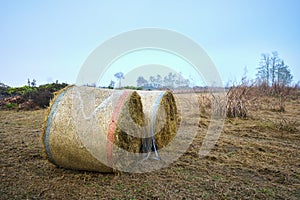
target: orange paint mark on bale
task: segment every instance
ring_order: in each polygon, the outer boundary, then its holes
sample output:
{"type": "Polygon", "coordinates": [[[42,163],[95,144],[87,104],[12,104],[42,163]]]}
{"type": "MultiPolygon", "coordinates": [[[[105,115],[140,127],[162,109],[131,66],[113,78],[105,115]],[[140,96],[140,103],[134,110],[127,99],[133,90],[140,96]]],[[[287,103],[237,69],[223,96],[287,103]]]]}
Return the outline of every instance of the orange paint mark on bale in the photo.
{"type": "Polygon", "coordinates": [[[107,137],[107,155],[108,165],[111,167],[113,167],[113,149],[114,139],[114,135],[117,125],[117,120],[120,114],[121,108],[124,103],[126,97],[128,96],[129,92],[128,90],[124,91],[117,104],[115,109],[112,114],[111,121],[109,125],[107,137]]]}

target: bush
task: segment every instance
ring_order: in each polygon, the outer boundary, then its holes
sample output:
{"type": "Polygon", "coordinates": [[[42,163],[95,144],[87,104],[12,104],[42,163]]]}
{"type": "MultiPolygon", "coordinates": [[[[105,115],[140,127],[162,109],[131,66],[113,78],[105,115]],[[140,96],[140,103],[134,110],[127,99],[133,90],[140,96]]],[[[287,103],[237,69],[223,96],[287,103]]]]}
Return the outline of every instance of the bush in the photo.
{"type": "Polygon", "coordinates": [[[248,114],[248,111],[250,103],[250,98],[248,94],[252,87],[250,86],[245,85],[241,84],[243,85],[235,86],[231,87],[229,91],[227,93],[226,115],[226,116],[231,118],[236,117],[243,118],[247,118],[248,114]]]}
{"type": "Polygon", "coordinates": [[[44,108],[48,106],[49,106],[50,99],[53,98],[53,93],[58,91],[62,89],[67,86],[69,85],[65,83],[55,83],[42,85],[38,87],[25,86],[21,87],[9,87],[1,83],[0,84],[0,98],[1,96],[0,103],[0,107],[10,109],[19,107],[21,109],[27,109],[27,110],[40,108],[44,108]]]}
{"type": "Polygon", "coordinates": [[[14,87],[8,88],[8,92],[11,96],[20,95],[24,95],[29,92],[31,92],[37,90],[37,88],[36,87],[24,86],[22,87],[14,87]]]}
{"type": "Polygon", "coordinates": [[[18,105],[14,103],[8,103],[4,106],[8,109],[14,109],[18,107],[18,105]]]}
{"type": "Polygon", "coordinates": [[[51,83],[53,84],[49,84],[41,85],[40,84],[39,89],[47,89],[52,93],[56,92],[66,87],[67,86],[69,85],[65,83],[51,83]]]}
{"type": "Polygon", "coordinates": [[[24,97],[26,99],[29,101],[30,100],[35,104],[41,108],[45,108],[49,106],[50,99],[53,98],[53,93],[48,90],[49,89],[41,88],[36,91],[32,91],[25,94],[24,97]]]}
{"type": "Polygon", "coordinates": [[[33,90],[28,92],[23,96],[28,100],[32,100],[34,104],[35,104],[41,108],[45,108],[49,106],[50,99],[53,98],[53,93],[58,91],[62,89],[68,85],[69,84],[63,83],[61,84],[57,83],[53,83],[51,84],[47,84],[39,86],[36,90],[33,90]]]}

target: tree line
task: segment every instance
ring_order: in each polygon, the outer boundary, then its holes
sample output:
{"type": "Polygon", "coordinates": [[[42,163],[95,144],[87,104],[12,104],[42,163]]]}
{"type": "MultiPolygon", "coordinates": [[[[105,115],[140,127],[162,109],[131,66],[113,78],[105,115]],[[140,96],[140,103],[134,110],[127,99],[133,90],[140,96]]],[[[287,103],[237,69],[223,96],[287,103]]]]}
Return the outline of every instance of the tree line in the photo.
{"type": "MultiPolygon", "coordinates": [[[[257,68],[256,81],[255,81],[257,86],[263,85],[267,87],[283,87],[291,85],[292,81],[293,81],[293,77],[288,65],[285,64],[284,60],[280,58],[278,53],[279,52],[275,51],[270,54],[266,53],[261,54],[261,58],[259,63],[259,67],[257,68]]],[[[191,83],[189,79],[184,78],[181,72],[179,73],[174,73],[170,72],[165,76],[163,77],[159,74],[150,76],[147,80],[144,76],[138,76],[136,82],[136,86],[139,88],[186,88],[190,87],[191,83]]],[[[124,79],[124,74],[121,72],[119,72],[114,75],[118,82],[118,87],[121,88],[121,80],[124,79]]],[[[111,81],[109,88],[114,88],[116,82],[111,81]]]]}
{"type": "Polygon", "coordinates": [[[137,87],[145,87],[162,88],[166,88],[164,87],[171,88],[184,88],[189,87],[190,83],[189,79],[185,79],[180,71],[180,73],[173,73],[171,72],[166,75],[167,76],[162,77],[162,76],[158,74],[155,76],[150,76],[148,80],[143,77],[144,76],[139,76],[136,81],[137,83],[137,87]]]}

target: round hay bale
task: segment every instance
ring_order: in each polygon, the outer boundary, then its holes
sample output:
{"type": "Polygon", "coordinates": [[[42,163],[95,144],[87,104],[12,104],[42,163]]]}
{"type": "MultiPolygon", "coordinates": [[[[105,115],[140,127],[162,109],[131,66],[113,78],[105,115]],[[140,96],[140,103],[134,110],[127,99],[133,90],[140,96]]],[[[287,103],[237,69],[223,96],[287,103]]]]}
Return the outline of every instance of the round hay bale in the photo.
{"type": "Polygon", "coordinates": [[[106,172],[113,172],[116,165],[132,165],[133,159],[126,160],[126,153],[139,153],[141,145],[141,137],[144,118],[140,96],[134,91],[111,90],[88,87],[71,86],[59,91],[55,96],[50,105],[44,125],[44,130],[42,138],[45,154],[50,162],[58,166],[72,169],[93,171],[106,172]],[[118,150],[123,148],[123,151],[118,150]]]}
{"type": "Polygon", "coordinates": [[[178,112],[176,103],[175,98],[172,92],[168,91],[138,91],[138,93],[141,97],[142,102],[143,106],[143,110],[145,115],[145,128],[144,133],[143,148],[142,152],[150,152],[149,146],[153,150],[153,148],[160,149],[164,147],[172,141],[176,134],[177,130],[177,125],[179,120],[178,117],[178,112]],[[154,135],[154,140],[152,139],[154,135]],[[153,141],[155,144],[154,146],[153,141]]]}

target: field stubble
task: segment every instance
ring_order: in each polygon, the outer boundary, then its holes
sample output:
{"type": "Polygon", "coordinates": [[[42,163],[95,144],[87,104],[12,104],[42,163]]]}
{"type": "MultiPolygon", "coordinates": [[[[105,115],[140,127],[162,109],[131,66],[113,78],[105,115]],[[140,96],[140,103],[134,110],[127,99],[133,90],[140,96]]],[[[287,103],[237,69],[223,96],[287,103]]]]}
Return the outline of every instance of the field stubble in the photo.
{"type": "Polygon", "coordinates": [[[300,199],[300,122],[295,120],[300,114],[300,100],[287,100],[284,113],[275,112],[269,109],[249,109],[249,114],[246,119],[232,118],[227,118],[221,135],[215,147],[207,157],[200,159],[198,153],[206,133],[210,118],[209,109],[204,106],[200,110],[200,117],[198,133],[196,137],[186,153],[178,160],[167,167],[158,171],[141,174],[120,173],[116,174],[104,174],[91,172],[75,171],[58,168],[49,163],[43,156],[40,138],[42,124],[44,119],[45,110],[29,111],[0,111],[0,178],[0,199],[146,199],[277,199],[300,199]]]}

